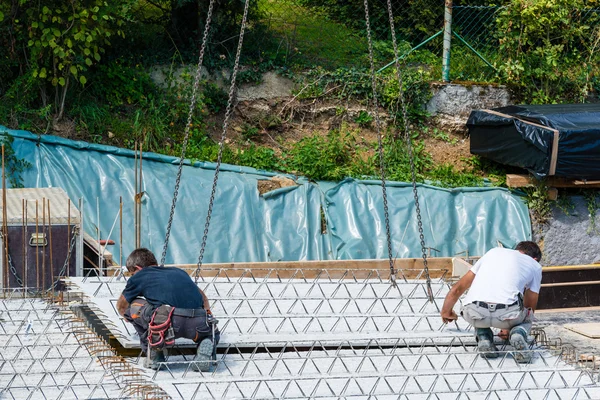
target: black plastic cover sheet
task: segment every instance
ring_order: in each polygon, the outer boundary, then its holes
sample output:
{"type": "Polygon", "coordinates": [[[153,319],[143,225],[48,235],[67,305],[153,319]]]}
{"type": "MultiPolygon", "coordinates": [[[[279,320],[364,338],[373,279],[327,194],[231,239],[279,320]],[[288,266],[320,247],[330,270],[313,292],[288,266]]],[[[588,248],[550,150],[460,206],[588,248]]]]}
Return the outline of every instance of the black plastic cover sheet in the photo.
{"type": "Polygon", "coordinates": [[[490,110],[476,110],[471,113],[467,123],[470,135],[471,153],[486,157],[502,164],[524,168],[540,179],[552,175],[571,179],[592,180],[600,179],[600,104],[566,104],[564,105],[524,105],[503,107],[490,110]]]}

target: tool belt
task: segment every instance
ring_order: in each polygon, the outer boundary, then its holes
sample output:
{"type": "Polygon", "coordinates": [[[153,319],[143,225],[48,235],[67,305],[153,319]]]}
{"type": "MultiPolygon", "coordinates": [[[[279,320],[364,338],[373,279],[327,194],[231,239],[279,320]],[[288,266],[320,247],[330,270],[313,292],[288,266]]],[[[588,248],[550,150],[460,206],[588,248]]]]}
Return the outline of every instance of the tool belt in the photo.
{"type": "Polygon", "coordinates": [[[207,314],[206,310],[204,308],[190,309],[176,308],[173,313],[173,316],[179,316],[184,317],[191,318],[199,316],[206,316],[207,314]]]}
{"type": "Polygon", "coordinates": [[[165,346],[173,345],[175,341],[175,337],[172,325],[172,318],[175,308],[168,305],[161,305],[154,311],[148,327],[148,343],[151,348],[157,349],[161,349],[165,346]]]}

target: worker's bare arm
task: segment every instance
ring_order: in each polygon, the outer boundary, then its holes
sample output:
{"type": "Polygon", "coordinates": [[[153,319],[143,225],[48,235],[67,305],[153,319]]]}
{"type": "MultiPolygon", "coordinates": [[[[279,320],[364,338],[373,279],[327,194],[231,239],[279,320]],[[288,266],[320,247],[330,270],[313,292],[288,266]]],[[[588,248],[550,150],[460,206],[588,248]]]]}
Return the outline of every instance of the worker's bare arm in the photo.
{"type": "Polygon", "coordinates": [[[523,300],[524,300],[524,307],[526,308],[530,308],[534,311],[535,311],[537,306],[539,295],[540,294],[530,291],[532,290],[526,289],[523,300]]]}
{"type": "Polygon", "coordinates": [[[469,271],[454,285],[453,285],[449,292],[446,296],[441,312],[441,316],[445,324],[459,318],[453,310],[454,306],[460,297],[471,285],[475,277],[475,273],[469,271]]]}
{"type": "Polygon", "coordinates": [[[122,296],[122,293],[117,302],[116,308],[117,306],[117,310],[121,316],[124,316],[125,311],[129,308],[129,304],[123,295],[122,296]]]}

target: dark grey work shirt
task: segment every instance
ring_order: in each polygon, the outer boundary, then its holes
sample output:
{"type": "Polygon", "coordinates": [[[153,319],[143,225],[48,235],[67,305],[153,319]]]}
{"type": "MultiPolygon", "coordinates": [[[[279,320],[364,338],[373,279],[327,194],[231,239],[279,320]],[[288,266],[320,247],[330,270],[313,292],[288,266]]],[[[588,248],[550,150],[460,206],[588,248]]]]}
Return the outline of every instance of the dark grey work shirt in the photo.
{"type": "Polygon", "coordinates": [[[168,305],[178,308],[186,308],[190,309],[203,308],[203,299],[197,286],[186,272],[178,268],[169,268],[158,266],[153,266],[144,268],[135,274],[128,280],[125,288],[122,294],[127,302],[131,304],[133,300],[137,297],[143,296],[152,306],[168,305]]]}

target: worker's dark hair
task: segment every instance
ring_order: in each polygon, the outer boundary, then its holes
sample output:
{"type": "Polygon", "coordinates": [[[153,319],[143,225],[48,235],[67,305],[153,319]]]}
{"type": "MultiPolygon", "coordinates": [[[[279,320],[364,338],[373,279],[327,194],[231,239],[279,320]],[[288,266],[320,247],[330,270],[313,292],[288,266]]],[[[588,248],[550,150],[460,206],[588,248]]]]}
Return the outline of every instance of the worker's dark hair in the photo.
{"type": "Polygon", "coordinates": [[[145,248],[138,248],[133,251],[128,257],[126,261],[126,266],[129,272],[134,272],[136,266],[143,268],[150,266],[154,266],[159,265],[153,253],[149,250],[145,248]]]}
{"type": "Polygon", "coordinates": [[[542,257],[542,253],[539,247],[535,242],[529,241],[522,241],[517,244],[515,249],[533,258],[539,262],[542,257]]]}

